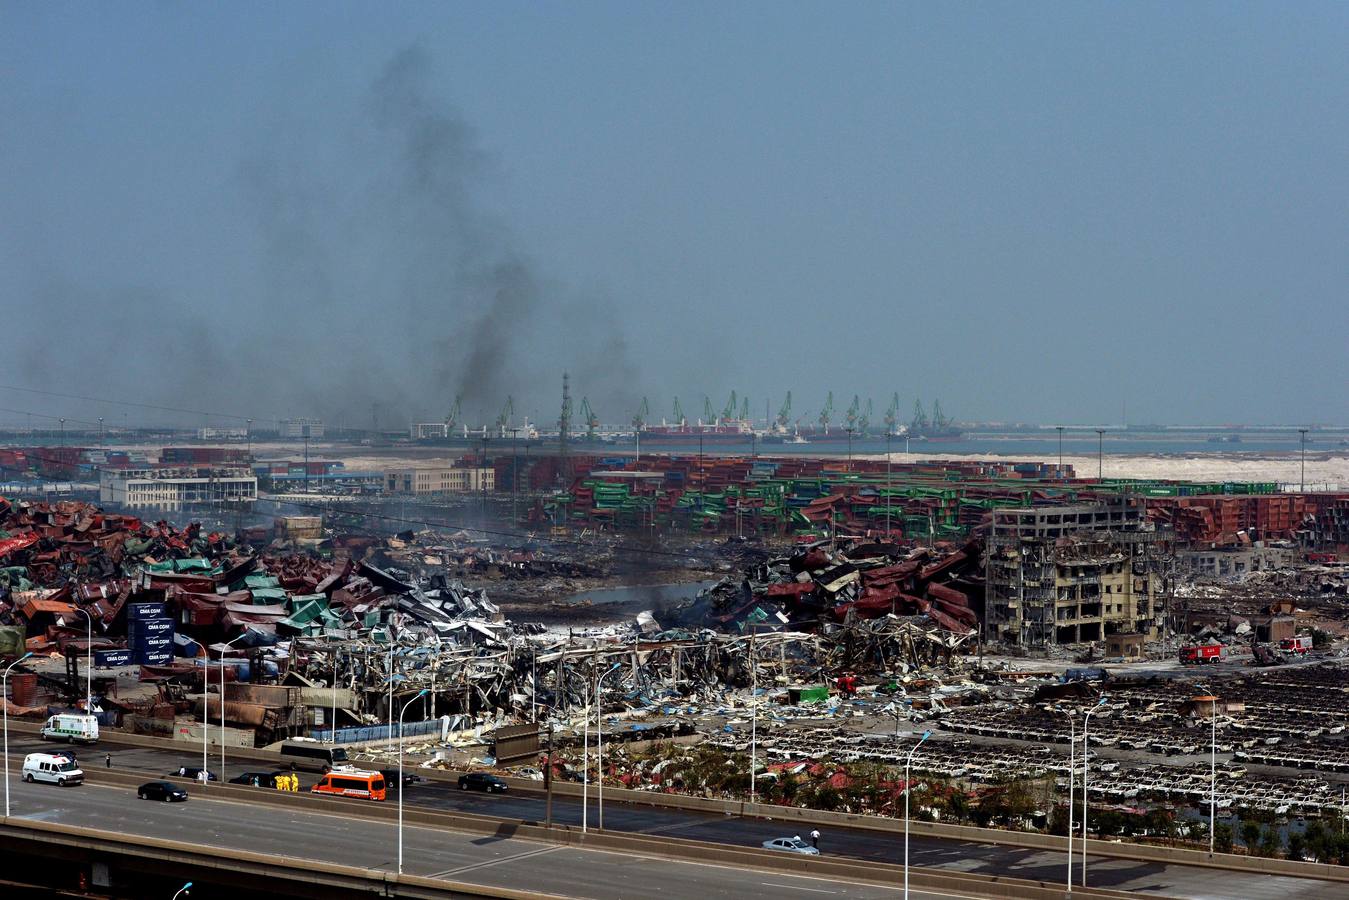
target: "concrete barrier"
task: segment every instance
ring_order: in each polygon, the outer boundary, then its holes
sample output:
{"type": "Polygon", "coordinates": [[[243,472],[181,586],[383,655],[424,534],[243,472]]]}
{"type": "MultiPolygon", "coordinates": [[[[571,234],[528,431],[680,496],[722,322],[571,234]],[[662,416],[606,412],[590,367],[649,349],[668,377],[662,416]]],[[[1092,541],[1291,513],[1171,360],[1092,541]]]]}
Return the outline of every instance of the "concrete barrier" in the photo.
{"type": "Polygon", "coordinates": [[[238,874],[260,874],[270,878],[285,878],[322,886],[369,893],[376,884],[379,896],[440,900],[456,897],[496,898],[500,900],[529,900],[534,897],[549,900],[567,900],[562,896],[407,875],[324,862],[316,862],[231,848],[216,848],[169,840],[82,827],[11,817],[0,819],[0,830],[9,842],[29,841],[60,848],[68,853],[72,849],[92,850],[100,854],[134,855],[149,858],[157,867],[169,863],[238,874]]]}
{"type": "MultiPolygon", "coordinates": [[[[824,856],[798,856],[759,849],[674,838],[556,826],[550,829],[537,824],[466,813],[404,806],[404,825],[410,827],[435,828],[497,838],[505,837],[559,844],[570,847],[761,871],[894,885],[902,882],[903,868],[899,865],[824,856]]],[[[349,800],[219,783],[191,784],[193,796],[258,805],[294,807],[297,802],[310,811],[396,824],[397,803],[349,800]]],[[[980,897],[1025,898],[1029,900],[1059,900],[1064,892],[1060,884],[912,866],[910,870],[910,886],[934,891],[970,893],[980,897]]],[[[88,776],[89,783],[134,788],[145,780],[142,775],[95,769],[88,776]]],[[[1096,900],[1126,900],[1131,894],[1088,887],[1079,891],[1081,897],[1096,900]]]]}
{"type": "MultiPolygon", "coordinates": [[[[605,786],[605,799],[631,804],[720,815],[731,815],[821,826],[832,825],[883,832],[897,838],[903,833],[903,820],[882,817],[642,791],[605,786]]],[[[1086,852],[1102,857],[1336,881],[1349,883],[1349,867],[1326,864],[1208,852],[1183,848],[1089,839],[1086,852]]],[[[938,839],[1050,851],[1066,851],[1066,839],[1060,836],[942,823],[911,821],[910,834],[938,839]]],[[[192,746],[182,741],[105,731],[100,743],[191,752],[192,746]]],[[[283,757],[275,751],[229,748],[226,757],[280,765],[283,757]]],[[[505,777],[512,790],[542,796],[545,791],[541,781],[505,777]]],[[[413,771],[433,781],[455,782],[460,771],[416,767],[413,771]]],[[[583,792],[581,784],[554,780],[553,794],[579,800],[583,792]]],[[[10,731],[35,735],[40,731],[37,724],[10,722],[10,731]]],[[[593,802],[596,786],[588,788],[593,802]]],[[[1075,849],[1080,853],[1081,844],[1075,841],[1075,849]]],[[[409,803],[404,810],[417,808],[409,803]]],[[[218,745],[213,752],[218,760],[218,745]]]]}

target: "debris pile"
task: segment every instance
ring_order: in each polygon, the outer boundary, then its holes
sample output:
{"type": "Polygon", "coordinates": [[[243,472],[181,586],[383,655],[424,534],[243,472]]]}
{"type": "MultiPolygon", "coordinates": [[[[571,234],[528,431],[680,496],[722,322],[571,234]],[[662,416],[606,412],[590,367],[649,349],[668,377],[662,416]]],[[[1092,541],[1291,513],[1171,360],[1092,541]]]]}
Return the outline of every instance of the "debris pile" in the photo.
{"type": "Polygon", "coordinates": [[[833,625],[897,616],[926,618],[936,629],[955,635],[973,634],[980,620],[976,610],[982,606],[981,546],[972,541],[957,549],[934,550],[926,547],[905,552],[895,544],[852,540],[830,550],[831,543],[822,541],[802,547],[790,555],[774,558],[750,568],[741,579],[727,578],[703,592],[686,608],[674,611],[680,624],[742,631],[756,623],[772,622],[808,630],[826,629],[833,625]]]}

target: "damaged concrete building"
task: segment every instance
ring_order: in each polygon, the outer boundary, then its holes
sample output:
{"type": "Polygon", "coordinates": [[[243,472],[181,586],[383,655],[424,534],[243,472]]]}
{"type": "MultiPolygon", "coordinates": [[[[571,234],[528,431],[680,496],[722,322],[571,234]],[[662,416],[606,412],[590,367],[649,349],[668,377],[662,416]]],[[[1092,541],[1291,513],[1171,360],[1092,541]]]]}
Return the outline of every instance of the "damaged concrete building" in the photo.
{"type": "Polygon", "coordinates": [[[1106,639],[1107,635],[1137,633],[1154,639],[1164,623],[1175,564],[1172,532],[1146,520],[1142,506],[1122,499],[1099,503],[993,510],[986,562],[987,606],[986,638],[1028,648],[1106,639]]]}

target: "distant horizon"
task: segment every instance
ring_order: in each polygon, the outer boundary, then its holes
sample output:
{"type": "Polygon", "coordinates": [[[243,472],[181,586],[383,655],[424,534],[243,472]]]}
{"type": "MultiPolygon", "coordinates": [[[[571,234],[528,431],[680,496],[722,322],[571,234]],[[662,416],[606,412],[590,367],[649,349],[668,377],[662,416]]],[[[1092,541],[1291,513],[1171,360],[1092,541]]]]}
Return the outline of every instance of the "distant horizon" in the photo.
{"type": "MultiPolygon", "coordinates": [[[[464,419],[491,422],[512,396],[517,418],[556,419],[563,371],[604,422],[628,422],[646,395],[655,418],[670,417],[674,395],[695,418],[705,393],[719,412],[731,387],[749,396],[755,417],[794,391],[794,416],[817,414],[832,388],[837,419],[855,394],[875,399],[874,420],[898,390],[905,421],[916,396],[962,422],[1349,421],[1349,379],[1336,376],[1349,327],[1344,247],[1349,246],[1348,4],[1310,0],[1301,4],[786,5],[754,0],[732,5],[400,3],[398,14],[350,0],[278,4],[6,5],[0,109],[7,177],[0,184],[0,290],[8,300],[6,384],[190,410],[220,410],[264,420],[299,414],[368,426],[442,420],[461,396],[464,419]]],[[[42,402],[0,387],[0,417],[23,411],[87,419],[108,413],[96,403],[42,402]]]]}

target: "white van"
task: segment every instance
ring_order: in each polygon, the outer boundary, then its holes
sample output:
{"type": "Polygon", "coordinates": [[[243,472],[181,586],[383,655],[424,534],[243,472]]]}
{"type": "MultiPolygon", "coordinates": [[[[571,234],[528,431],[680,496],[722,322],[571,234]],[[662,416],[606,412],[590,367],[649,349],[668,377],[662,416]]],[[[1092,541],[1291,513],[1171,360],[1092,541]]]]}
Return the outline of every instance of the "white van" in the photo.
{"type": "Polygon", "coordinates": [[[39,782],[55,783],[62,786],[82,784],[84,776],[82,770],[69,757],[57,754],[31,753],[25,757],[22,773],[23,780],[28,783],[39,782]]]}
{"type": "Polygon", "coordinates": [[[44,724],[41,730],[41,739],[48,740],[87,743],[96,743],[99,738],[99,728],[97,718],[91,715],[59,714],[49,718],[44,724]]]}

